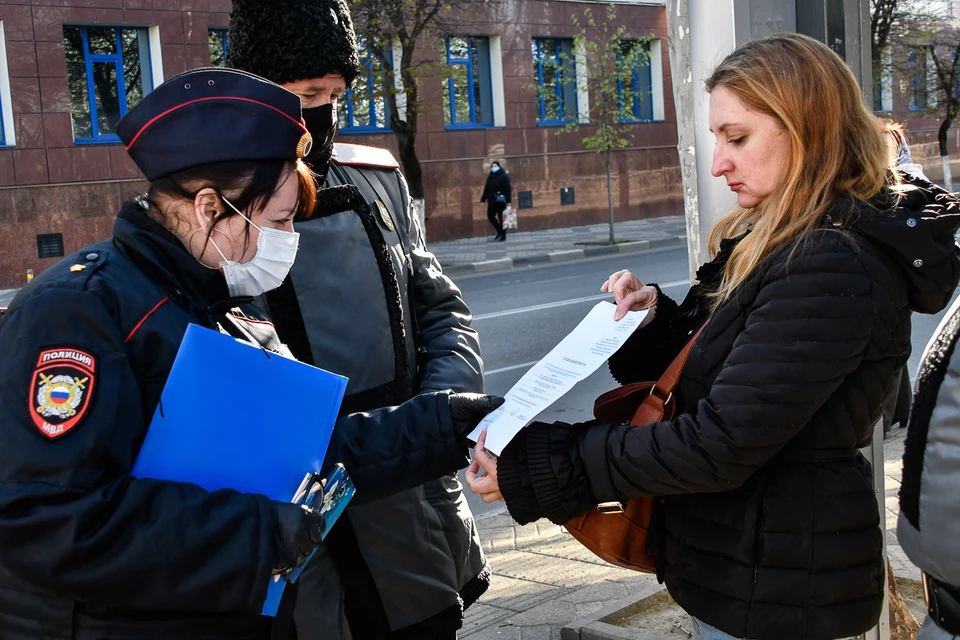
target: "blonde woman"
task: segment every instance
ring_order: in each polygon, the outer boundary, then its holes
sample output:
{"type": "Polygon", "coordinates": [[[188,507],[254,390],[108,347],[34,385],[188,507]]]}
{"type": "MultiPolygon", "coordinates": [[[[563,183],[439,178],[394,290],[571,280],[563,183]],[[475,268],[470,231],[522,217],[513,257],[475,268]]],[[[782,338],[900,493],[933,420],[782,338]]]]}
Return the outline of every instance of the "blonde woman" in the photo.
{"type": "Polygon", "coordinates": [[[945,307],[960,277],[960,260],[952,236],[960,225],[958,201],[929,183],[900,183],[907,178],[889,167],[889,152],[878,122],[864,106],[858,85],[843,61],[823,44],[801,35],[777,35],[743,45],[724,60],[708,80],[711,128],[717,138],[712,172],[736,193],[737,205],[711,232],[715,260],[699,269],[698,282],[680,306],[627,271],[615,272],[601,288],[616,295],[618,313],[655,306],[652,318],[609,363],[620,382],[656,379],[697,328],[706,323],[683,370],[675,419],[640,427],[590,423],[578,425],[532,423],[494,460],[479,443],[469,483],[487,501],[504,499],[512,516],[521,524],[545,517],[560,524],[600,503],[644,496],[664,496],[650,544],[658,558],[660,575],[674,599],[693,617],[697,639],[830,640],[862,633],[878,622],[884,587],[881,522],[869,464],[857,451],[869,442],[884,401],[895,389],[895,374],[910,356],[910,310],[932,313],[945,307]]]}

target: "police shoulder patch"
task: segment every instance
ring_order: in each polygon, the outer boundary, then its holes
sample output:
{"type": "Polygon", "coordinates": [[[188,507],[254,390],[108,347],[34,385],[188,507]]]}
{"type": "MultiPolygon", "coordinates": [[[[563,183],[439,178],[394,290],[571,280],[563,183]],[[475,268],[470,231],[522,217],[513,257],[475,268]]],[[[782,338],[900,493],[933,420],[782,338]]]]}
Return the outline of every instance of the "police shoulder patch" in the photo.
{"type": "Polygon", "coordinates": [[[91,354],[75,348],[63,347],[41,351],[32,379],[29,400],[29,408],[34,424],[43,435],[52,440],[62,437],[76,427],[89,410],[95,382],[96,360],[91,354]]]}
{"type": "Polygon", "coordinates": [[[332,157],[332,161],[341,165],[375,167],[389,169],[397,169],[401,167],[388,149],[345,143],[335,143],[332,157]]]}

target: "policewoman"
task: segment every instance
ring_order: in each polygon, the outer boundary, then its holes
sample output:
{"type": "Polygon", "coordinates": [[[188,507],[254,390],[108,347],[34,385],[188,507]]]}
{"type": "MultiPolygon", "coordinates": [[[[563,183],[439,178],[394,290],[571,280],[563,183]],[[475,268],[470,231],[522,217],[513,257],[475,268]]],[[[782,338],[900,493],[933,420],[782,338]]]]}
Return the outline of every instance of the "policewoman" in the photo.
{"type": "MultiPolygon", "coordinates": [[[[121,206],[111,240],[88,247],[49,268],[20,293],[0,321],[0,443],[0,636],[6,640],[36,639],[79,640],[270,638],[272,622],[259,615],[270,576],[300,564],[318,543],[325,524],[319,514],[261,496],[225,491],[207,492],[194,485],[129,476],[181,340],[190,323],[215,329],[289,356],[264,314],[251,304],[253,298],[282,283],[298,251],[298,237],[291,227],[295,214],[314,203],[315,187],[301,160],[311,145],[297,96],[261,78],[237,71],[202,69],[177,76],[154,90],[116,128],[130,155],[151,184],[148,193],[121,206]]],[[[425,474],[449,472],[461,465],[466,452],[460,435],[479,420],[485,402],[438,392],[407,412],[405,425],[439,412],[455,416],[428,436],[391,437],[399,456],[403,447],[425,452],[420,464],[425,474]]],[[[365,437],[375,436],[363,414],[340,420],[330,453],[350,466],[365,437]]],[[[357,465],[358,495],[394,490],[357,465]]],[[[257,394],[257,380],[238,374],[239,399],[257,394]]]]}

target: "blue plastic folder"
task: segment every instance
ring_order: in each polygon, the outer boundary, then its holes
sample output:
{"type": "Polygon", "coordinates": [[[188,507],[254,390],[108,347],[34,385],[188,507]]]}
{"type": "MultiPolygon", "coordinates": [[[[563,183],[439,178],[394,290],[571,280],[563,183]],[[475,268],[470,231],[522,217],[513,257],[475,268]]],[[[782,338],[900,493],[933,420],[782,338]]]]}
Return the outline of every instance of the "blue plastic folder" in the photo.
{"type": "MultiPolygon", "coordinates": [[[[348,379],[193,324],[187,329],[131,476],[193,483],[209,491],[227,488],[246,493],[261,494],[278,501],[291,502],[307,474],[320,472],[348,379]]],[[[262,614],[273,616],[286,580],[271,581],[262,614]]]]}

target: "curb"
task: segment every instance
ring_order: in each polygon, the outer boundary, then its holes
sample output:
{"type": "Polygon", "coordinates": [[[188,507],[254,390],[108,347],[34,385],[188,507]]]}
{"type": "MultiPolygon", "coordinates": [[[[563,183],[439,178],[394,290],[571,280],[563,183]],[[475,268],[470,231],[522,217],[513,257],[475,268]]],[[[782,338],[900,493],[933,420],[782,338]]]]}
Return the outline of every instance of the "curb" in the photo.
{"type": "Polygon", "coordinates": [[[616,601],[589,615],[573,622],[561,629],[561,640],[652,640],[661,636],[650,634],[643,629],[623,627],[612,624],[605,621],[629,616],[640,612],[648,607],[650,603],[658,603],[665,599],[669,600],[666,589],[658,585],[658,589],[647,595],[639,598],[635,595],[616,601]]]}
{"type": "Polygon", "coordinates": [[[608,255],[634,253],[669,247],[686,246],[687,240],[685,235],[672,238],[639,241],[610,246],[599,246],[553,252],[513,258],[504,258],[461,264],[447,265],[441,264],[444,273],[448,275],[460,275],[490,272],[549,263],[558,263],[608,255]]]}

